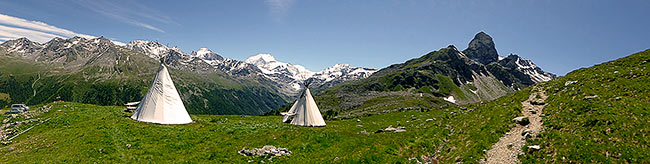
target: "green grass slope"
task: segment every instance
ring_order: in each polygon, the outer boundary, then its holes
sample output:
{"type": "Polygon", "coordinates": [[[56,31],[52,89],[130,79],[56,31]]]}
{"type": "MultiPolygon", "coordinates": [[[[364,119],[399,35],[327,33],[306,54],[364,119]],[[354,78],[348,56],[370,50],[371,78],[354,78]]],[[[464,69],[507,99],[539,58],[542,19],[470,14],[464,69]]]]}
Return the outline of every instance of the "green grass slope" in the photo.
{"type": "Polygon", "coordinates": [[[550,96],[547,100],[548,105],[544,109],[545,116],[544,120],[545,132],[541,133],[540,138],[532,141],[531,145],[541,145],[542,149],[520,157],[523,163],[650,163],[650,69],[650,49],[636,54],[613,61],[597,65],[590,68],[580,69],[542,85],[550,96]],[[573,84],[566,83],[570,81],[578,81],[573,84]],[[592,95],[596,98],[588,98],[592,95]]]}
{"type": "Polygon", "coordinates": [[[274,162],[287,163],[408,163],[410,158],[431,156],[444,163],[459,161],[468,162],[475,162],[484,156],[483,150],[487,149],[514,124],[509,121],[520,113],[520,102],[526,99],[528,95],[528,90],[481,105],[470,105],[464,110],[458,107],[431,110],[427,112],[396,112],[359,118],[361,122],[354,120],[327,121],[328,126],[312,128],[292,126],[280,122],[281,116],[239,116],[191,115],[195,123],[184,125],[161,125],[137,122],[128,118],[129,114],[122,112],[123,107],[100,106],[71,103],[55,103],[50,111],[34,117],[49,121],[37,126],[30,131],[14,139],[12,144],[0,146],[0,163],[76,163],[80,162],[115,163],[134,162],[175,163],[201,163],[206,162],[229,163],[244,163],[249,160],[270,162],[266,158],[248,157],[237,154],[238,150],[269,145],[288,148],[293,154],[288,157],[273,158],[274,162]],[[406,132],[398,133],[373,133],[379,129],[389,127],[406,126],[406,132]],[[425,119],[436,119],[430,122],[425,119]]]}

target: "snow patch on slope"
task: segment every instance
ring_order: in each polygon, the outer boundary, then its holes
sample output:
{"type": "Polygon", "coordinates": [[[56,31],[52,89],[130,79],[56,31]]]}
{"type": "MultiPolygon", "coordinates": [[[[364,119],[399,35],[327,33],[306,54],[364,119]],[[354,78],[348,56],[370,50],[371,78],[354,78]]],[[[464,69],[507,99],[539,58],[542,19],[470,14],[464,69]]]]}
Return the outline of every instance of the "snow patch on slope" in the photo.
{"type": "Polygon", "coordinates": [[[456,102],[455,98],[452,96],[450,96],[446,98],[443,98],[444,100],[449,102],[454,103],[456,102]]]}
{"type": "Polygon", "coordinates": [[[536,83],[549,81],[553,79],[552,75],[549,74],[540,70],[542,69],[538,67],[534,64],[533,64],[531,60],[523,58],[517,58],[516,62],[515,62],[517,65],[517,69],[521,71],[525,74],[527,75],[536,83]]]}

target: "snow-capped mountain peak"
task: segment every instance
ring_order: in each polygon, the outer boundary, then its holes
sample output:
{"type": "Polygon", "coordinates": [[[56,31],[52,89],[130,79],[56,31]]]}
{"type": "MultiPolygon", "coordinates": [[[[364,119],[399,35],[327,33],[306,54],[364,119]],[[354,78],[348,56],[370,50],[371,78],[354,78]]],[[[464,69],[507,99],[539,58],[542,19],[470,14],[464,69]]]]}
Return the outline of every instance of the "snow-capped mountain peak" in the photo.
{"type": "Polygon", "coordinates": [[[335,80],[340,80],[342,81],[362,78],[366,78],[378,70],[376,69],[357,67],[350,66],[349,64],[337,64],[335,65],[327,68],[322,70],[322,71],[315,73],[312,78],[320,80],[324,82],[329,82],[335,80]]]}
{"type": "Polygon", "coordinates": [[[304,81],[310,77],[315,73],[300,65],[295,65],[288,63],[277,61],[273,55],[267,54],[259,54],[248,58],[245,61],[246,63],[254,65],[258,67],[263,73],[268,74],[283,74],[287,76],[292,80],[304,81]]]}
{"type": "Polygon", "coordinates": [[[337,64],[317,72],[313,72],[300,65],[295,65],[283,62],[277,61],[274,56],[267,54],[260,54],[249,57],[245,62],[256,66],[265,74],[275,81],[289,86],[297,93],[302,87],[305,80],[312,79],[311,88],[316,87],[325,87],[334,85],[343,81],[368,77],[373,73],[377,71],[376,69],[363,68],[350,66],[349,64],[337,64]]]}
{"type": "Polygon", "coordinates": [[[192,71],[202,71],[219,70],[234,76],[260,75],[276,83],[280,90],[289,95],[298,94],[303,87],[305,81],[311,78],[312,80],[311,88],[322,88],[333,85],[346,80],[350,80],[368,77],[377,70],[375,69],[353,67],[348,64],[337,64],[318,72],[311,71],[303,66],[277,61],[275,57],[270,54],[258,54],[250,57],[243,62],[238,60],[222,57],[215,52],[207,48],[201,48],[188,54],[184,53],[176,47],[169,47],[154,41],[135,40],[128,43],[126,48],[144,53],[150,57],[156,59],[167,57],[165,61],[168,64],[192,71]]]}
{"type": "Polygon", "coordinates": [[[159,59],[165,56],[169,53],[171,49],[167,46],[154,41],[136,40],[130,42],[125,46],[129,49],[130,49],[141,52],[147,55],[152,58],[157,59],[159,59]]]}
{"type": "Polygon", "coordinates": [[[198,51],[192,52],[191,56],[194,57],[205,60],[223,60],[223,57],[222,57],[216,53],[207,48],[200,48],[198,51]]]}
{"type": "Polygon", "coordinates": [[[270,54],[261,54],[263,53],[259,54],[254,56],[252,56],[245,60],[246,63],[257,65],[263,65],[267,63],[274,62],[276,62],[277,61],[274,56],[273,56],[270,54]]]}

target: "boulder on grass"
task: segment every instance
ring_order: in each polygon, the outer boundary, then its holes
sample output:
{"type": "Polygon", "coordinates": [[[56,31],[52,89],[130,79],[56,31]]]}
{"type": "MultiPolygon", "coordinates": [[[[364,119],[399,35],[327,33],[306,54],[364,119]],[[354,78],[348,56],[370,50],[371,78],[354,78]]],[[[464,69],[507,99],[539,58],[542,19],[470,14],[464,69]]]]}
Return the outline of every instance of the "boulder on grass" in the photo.
{"type": "Polygon", "coordinates": [[[525,125],[524,126],[529,124],[530,123],[529,118],[524,116],[519,116],[521,117],[517,117],[513,119],[514,122],[521,125],[525,125]]]}

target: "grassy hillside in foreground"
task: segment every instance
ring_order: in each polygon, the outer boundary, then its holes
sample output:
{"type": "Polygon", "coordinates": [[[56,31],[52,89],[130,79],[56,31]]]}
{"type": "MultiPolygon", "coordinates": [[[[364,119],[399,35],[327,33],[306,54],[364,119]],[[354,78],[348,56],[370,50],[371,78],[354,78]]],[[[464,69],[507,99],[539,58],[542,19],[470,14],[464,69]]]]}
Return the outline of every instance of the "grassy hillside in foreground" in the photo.
{"type": "Polygon", "coordinates": [[[288,157],[273,158],[273,162],[286,163],[310,162],[315,163],[393,163],[397,162],[406,163],[413,157],[431,156],[438,151],[434,158],[446,163],[457,161],[475,162],[484,156],[483,150],[487,149],[514,124],[510,120],[518,114],[520,109],[520,102],[527,98],[529,92],[525,91],[481,105],[469,105],[465,111],[458,107],[453,107],[425,112],[398,112],[359,118],[361,122],[354,120],[328,121],[326,127],[313,128],[292,126],[280,122],[281,116],[233,116],[191,115],[195,123],[184,125],[161,125],[137,122],[128,118],[129,114],[122,112],[123,107],[110,107],[71,103],[55,103],[50,111],[34,117],[43,120],[51,118],[51,120],[14,139],[14,143],[0,147],[0,163],[45,162],[43,163],[98,162],[118,163],[127,161],[136,162],[209,162],[244,163],[249,160],[260,161],[268,159],[248,157],[237,154],[238,150],[269,145],[287,148],[294,153],[288,157]],[[406,126],[406,132],[398,133],[373,133],[379,129],[390,126],[406,126]],[[426,119],[436,119],[427,122],[426,119]],[[369,133],[360,133],[365,130],[369,133]]]}
{"type": "Polygon", "coordinates": [[[545,132],[541,133],[540,138],[532,142],[531,145],[541,145],[542,150],[519,158],[525,163],[645,163],[650,163],[650,69],[650,49],[633,55],[587,68],[574,71],[565,76],[543,84],[549,97],[543,113],[547,116],[544,120],[545,132]]]}

